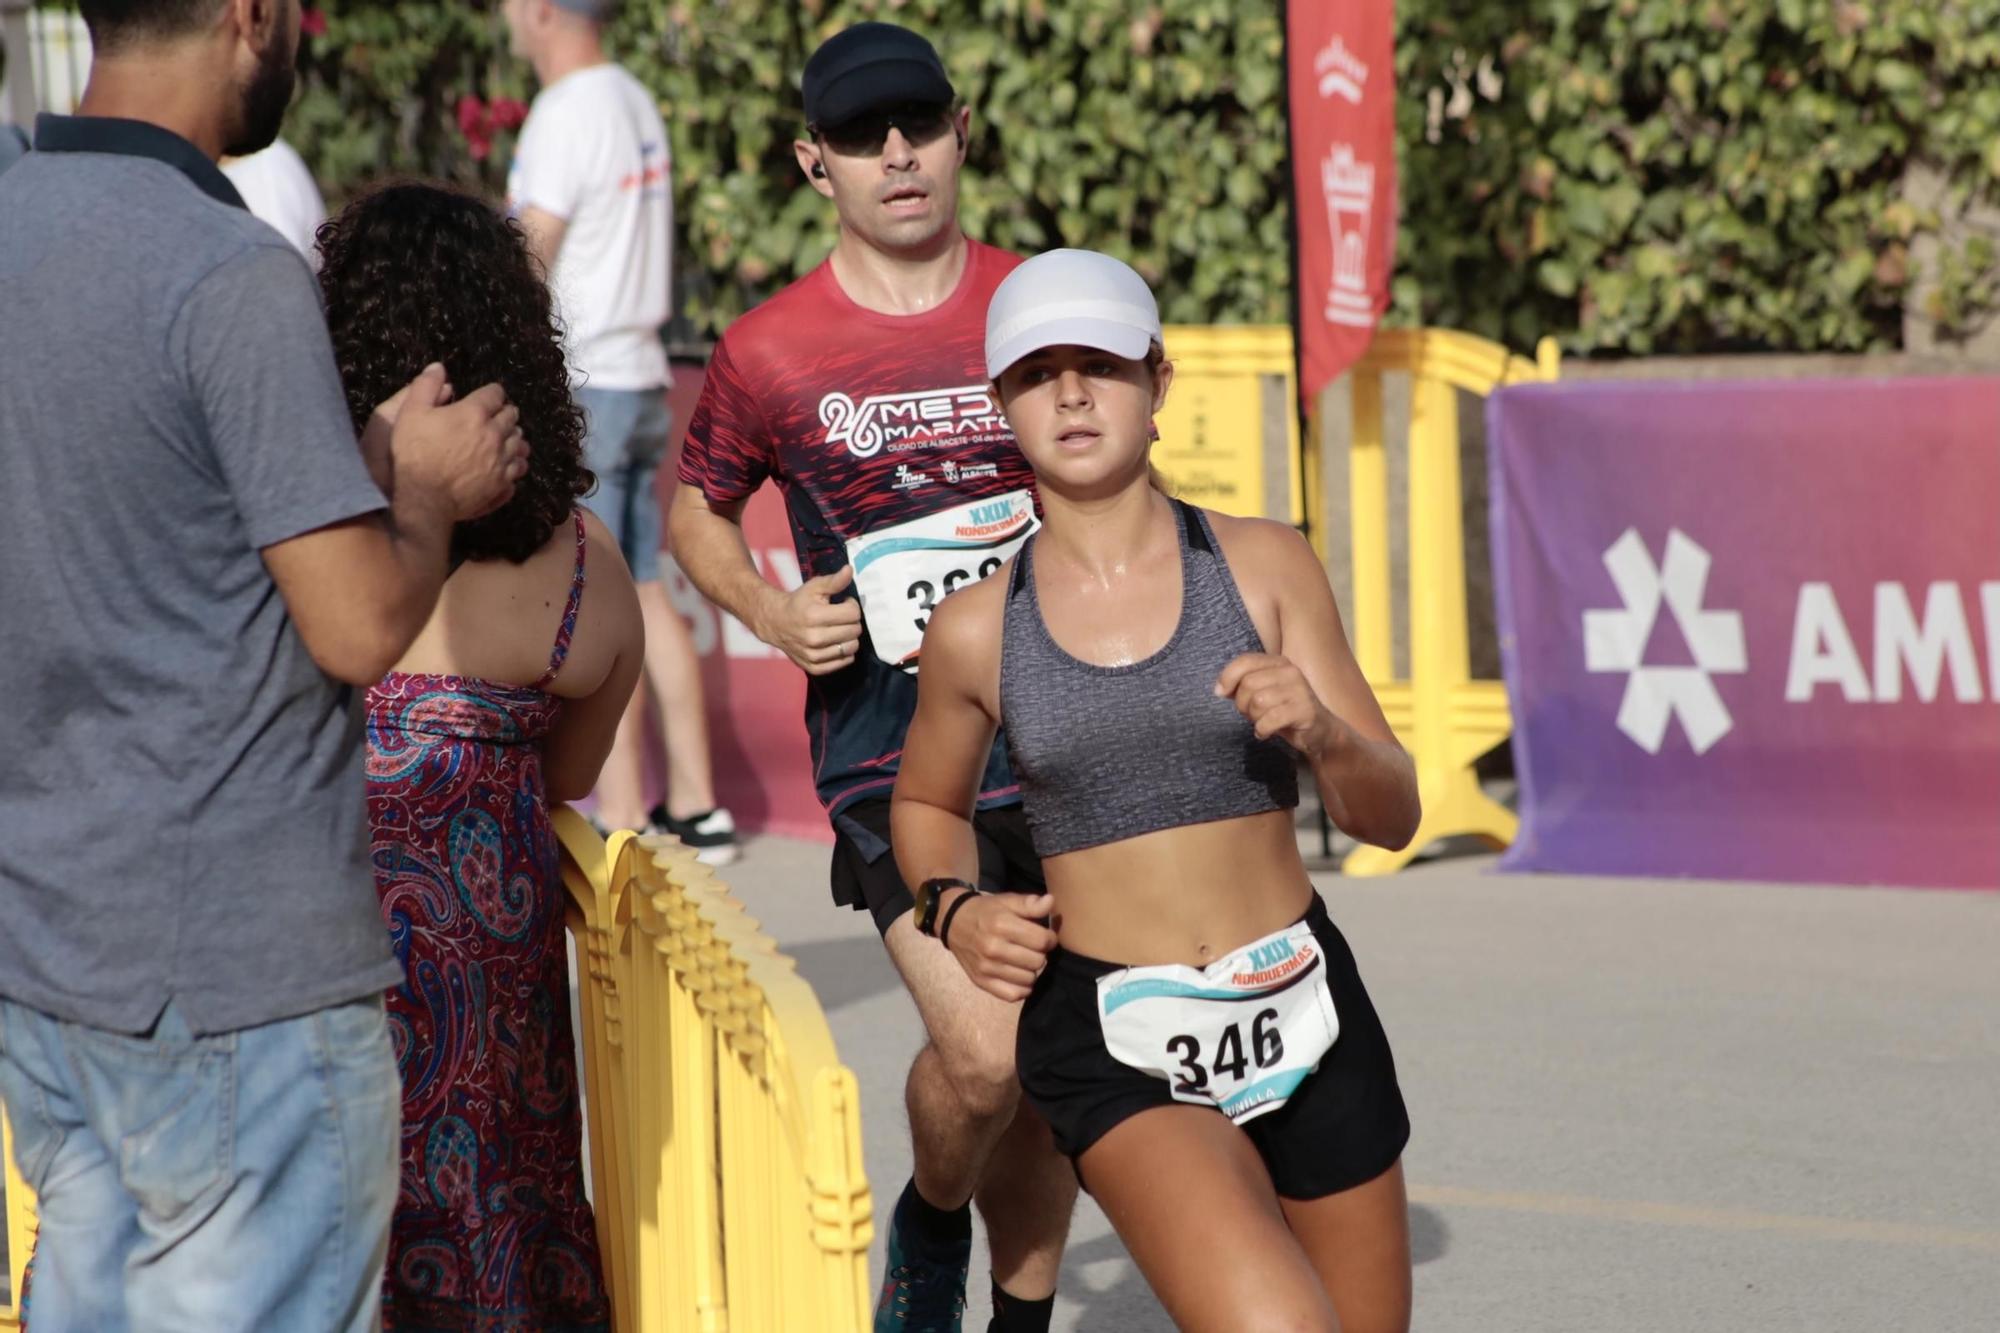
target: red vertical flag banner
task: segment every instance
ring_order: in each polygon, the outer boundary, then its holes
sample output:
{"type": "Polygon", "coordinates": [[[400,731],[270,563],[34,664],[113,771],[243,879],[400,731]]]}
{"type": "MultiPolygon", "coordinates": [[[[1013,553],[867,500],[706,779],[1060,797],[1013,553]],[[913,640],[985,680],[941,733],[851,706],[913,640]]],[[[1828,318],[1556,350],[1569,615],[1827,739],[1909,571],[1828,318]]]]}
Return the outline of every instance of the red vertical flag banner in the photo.
{"type": "Polygon", "coordinates": [[[1389,281],[1394,257],[1396,208],[1392,0],[1287,0],[1286,47],[1296,255],[1296,315],[1301,397],[1308,405],[1365,350],[1389,298],[1389,281]]]}

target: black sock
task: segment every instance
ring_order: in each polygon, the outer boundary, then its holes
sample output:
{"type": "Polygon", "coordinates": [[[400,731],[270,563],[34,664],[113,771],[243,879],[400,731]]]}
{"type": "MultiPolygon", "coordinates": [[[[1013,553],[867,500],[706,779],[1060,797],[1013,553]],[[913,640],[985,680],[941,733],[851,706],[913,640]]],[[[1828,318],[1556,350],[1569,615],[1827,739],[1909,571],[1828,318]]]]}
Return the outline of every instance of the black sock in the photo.
{"type": "Polygon", "coordinates": [[[988,1327],[988,1333],[1048,1333],[1052,1317],[1054,1297],[1031,1301],[1010,1295],[1003,1290],[996,1281],[992,1286],[992,1305],[994,1316],[988,1327]]]}
{"type": "Polygon", "coordinates": [[[895,1217],[898,1233],[912,1254],[932,1262],[957,1262],[962,1260],[971,1235],[971,1212],[969,1202],[953,1210],[942,1210],[923,1198],[911,1179],[896,1206],[895,1217]]]}

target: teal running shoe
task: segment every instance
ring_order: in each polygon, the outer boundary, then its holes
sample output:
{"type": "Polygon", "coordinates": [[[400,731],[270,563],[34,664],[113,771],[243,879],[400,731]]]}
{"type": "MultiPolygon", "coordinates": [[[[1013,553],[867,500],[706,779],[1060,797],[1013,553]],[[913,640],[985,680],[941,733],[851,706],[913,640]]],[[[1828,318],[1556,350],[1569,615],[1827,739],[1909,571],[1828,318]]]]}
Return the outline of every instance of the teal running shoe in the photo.
{"type": "Polygon", "coordinates": [[[914,1189],[913,1182],[899,1201],[892,1219],[887,1249],[887,1271],[874,1316],[873,1333],[962,1333],[971,1245],[970,1236],[945,1243],[943,1260],[917,1255],[908,1243],[907,1202],[914,1189]]]}

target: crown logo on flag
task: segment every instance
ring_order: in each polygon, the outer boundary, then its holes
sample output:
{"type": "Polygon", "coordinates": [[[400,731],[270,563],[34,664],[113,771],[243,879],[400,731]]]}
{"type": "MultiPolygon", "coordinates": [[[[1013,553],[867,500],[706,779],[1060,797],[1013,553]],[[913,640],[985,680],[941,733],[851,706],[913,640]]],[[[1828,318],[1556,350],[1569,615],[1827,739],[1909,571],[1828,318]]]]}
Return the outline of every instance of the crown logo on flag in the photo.
{"type": "Polygon", "coordinates": [[[1329,98],[1337,94],[1358,105],[1362,100],[1369,73],[1368,65],[1348,49],[1342,37],[1336,34],[1314,58],[1314,70],[1319,96],[1329,98]]]}

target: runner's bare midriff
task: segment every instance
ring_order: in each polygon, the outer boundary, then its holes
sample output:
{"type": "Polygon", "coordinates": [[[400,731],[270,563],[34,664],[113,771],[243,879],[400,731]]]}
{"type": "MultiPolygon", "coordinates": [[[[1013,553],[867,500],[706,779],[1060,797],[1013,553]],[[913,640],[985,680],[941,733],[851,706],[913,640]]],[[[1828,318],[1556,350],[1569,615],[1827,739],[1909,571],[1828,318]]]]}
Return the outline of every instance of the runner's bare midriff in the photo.
{"type": "Polygon", "coordinates": [[[1175,963],[1203,966],[1256,939],[1290,925],[1305,913],[1313,890],[1300,865],[1291,809],[1162,830],[1053,857],[1042,862],[1048,888],[1056,901],[1056,928],[1061,946],[1084,956],[1131,965],[1175,963]]]}

